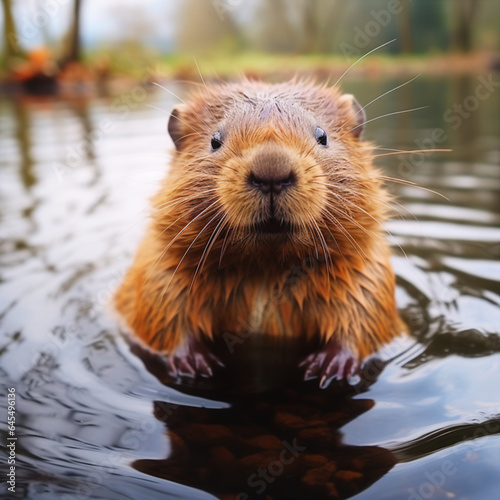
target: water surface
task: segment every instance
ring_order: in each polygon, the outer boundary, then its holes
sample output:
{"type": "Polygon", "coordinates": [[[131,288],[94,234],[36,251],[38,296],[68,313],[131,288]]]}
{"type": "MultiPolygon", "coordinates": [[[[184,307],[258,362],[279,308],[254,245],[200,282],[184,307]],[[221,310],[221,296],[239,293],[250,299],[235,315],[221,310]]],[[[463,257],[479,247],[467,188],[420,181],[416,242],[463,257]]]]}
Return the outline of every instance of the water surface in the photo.
{"type": "MultiPolygon", "coordinates": [[[[229,375],[215,383],[175,386],[164,375],[160,361],[129,346],[107,302],[127,269],[148,219],[147,200],[166,171],[170,145],[165,122],[175,99],[162,91],[137,92],[126,108],[113,98],[61,100],[0,99],[1,248],[0,308],[0,379],[3,409],[8,387],[16,389],[16,495],[7,496],[4,482],[0,487],[1,498],[74,499],[239,498],[293,499],[306,498],[407,499],[498,499],[500,486],[500,100],[498,88],[460,120],[452,108],[467,102],[472,109],[479,78],[421,78],[367,107],[368,118],[425,105],[425,110],[389,116],[369,123],[365,136],[379,144],[381,155],[397,149],[452,148],[452,153],[382,156],[376,160],[388,175],[405,181],[389,183],[399,203],[394,219],[387,224],[398,280],[397,301],[416,339],[389,349],[386,365],[371,366],[359,387],[332,386],[321,392],[314,381],[302,385],[290,366],[282,369],[292,378],[268,386],[259,370],[287,357],[280,349],[257,361],[249,359],[239,369],[254,378],[241,382],[229,375]],[[443,194],[447,199],[410,185],[408,181],[443,194]]],[[[363,105],[404,80],[347,81],[343,89],[354,93],[363,105]]],[[[5,410],[0,423],[3,444],[7,442],[5,410]]]]}

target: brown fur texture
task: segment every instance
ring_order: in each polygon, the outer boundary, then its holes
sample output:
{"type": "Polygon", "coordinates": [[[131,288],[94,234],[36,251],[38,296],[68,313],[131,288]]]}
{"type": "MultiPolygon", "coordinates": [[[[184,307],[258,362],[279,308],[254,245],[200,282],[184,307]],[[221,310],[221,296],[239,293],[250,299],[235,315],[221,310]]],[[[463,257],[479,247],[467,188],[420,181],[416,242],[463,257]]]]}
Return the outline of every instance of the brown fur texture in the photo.
{"type": "Polygon", "coordinates": [[[390,200],[372,163],[372,147],[359,138],[364,114],[352,96],[342,95],[335,89],[299,81],[278,84],[244,81],[205,87],[190,97],[189,102],[175,108],[168,128],[177,146],[170,169],[153,201],[152,221],[127,276],[115,297],[116,306],[135,333],[151,348],[171,354],[190,338],[211,339],[225,332],[234,332],[242,323],[253,332],[267,336],[316,338],[325,343],[332,339],[362,359],[403,331],[394,299],[395,279],[390,263],[390,251],[382,224],[386,218],[390,200]],[[293,184],[269,202],[269,196],[255,188],[248,180],[253,175],[293,175],[293,184]],[[262,232],[258,228],[271,216],[283,226],[281,231],[262,232]],[[327,133],[328,146],[319,144],[315,135],[318,126],[327,133]],[[211,137],[220,131],[221,147],[212,151],[211,137]]]}

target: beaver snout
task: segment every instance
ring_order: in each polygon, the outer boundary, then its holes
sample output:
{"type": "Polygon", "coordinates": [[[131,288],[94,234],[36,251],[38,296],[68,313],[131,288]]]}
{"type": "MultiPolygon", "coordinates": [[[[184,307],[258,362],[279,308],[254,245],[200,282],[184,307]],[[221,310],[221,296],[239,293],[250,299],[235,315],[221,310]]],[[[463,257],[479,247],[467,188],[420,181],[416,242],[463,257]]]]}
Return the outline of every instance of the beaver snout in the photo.
{"type": "Polygon", "coordinates": [[[271,176],[263,177],[257,177],[254,173],[250,174],[249,179],[249,184],[253,187],[257,188],[265,194],[272,192],[272,193],[277,194],[281,193],[282,190],[289,187],[295,183],[295,175],[291,172],[286,178],[276,179],[271,176]]]}
{"type": "Polygon", "coordinates": [[[285,148],[279,146],[274,144],[266,144],[258,148],[253,155],[250,161],[250,173],[248,179],[248,184],[265,194],[278,194],[294,185],[297,179],[294,170],[294,164],[292,158],[285,148]]]}

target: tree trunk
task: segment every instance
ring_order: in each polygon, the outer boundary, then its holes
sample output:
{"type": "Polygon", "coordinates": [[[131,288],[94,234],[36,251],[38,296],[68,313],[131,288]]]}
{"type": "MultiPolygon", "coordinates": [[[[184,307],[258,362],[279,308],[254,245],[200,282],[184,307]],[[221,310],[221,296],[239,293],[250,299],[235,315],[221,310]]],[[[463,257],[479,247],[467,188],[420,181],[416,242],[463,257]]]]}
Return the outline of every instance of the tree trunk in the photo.
{"type": "Polygon", "coordinates": [[[2,0],[4,23],[4,49],[7,66],[9,66],[10,61],[17,55],[19,55],[20,49],[19,42],[12,12],[10,0],[2,0]]]}
{"type": "Polygon", "coordinates": [[[411,19],[411,5],[409,0],[402,0],[402,4],[403,10],[396,16],[398,25],[400,45],[402,53],[413,53],[413,39],[411,19]]]}
{"type": "Polygon", "coordinates": [[[472,48],[472,31],[474,16],[477,10],[478,0],[457,0],[457,24],[454,39],[454,44],[456,49],[461,52],[469,52],[472,48]]]}
{"type": "Polygon", "coordinates": [[[75,62],[80,61],[81,57],[80,34],[81,5],[81,0],[74,0],[73,9],[73,18],[68,39],[69,47],[65,57],[63,59],[61,65],[67,64],[71,62],[75,62]]]}
{"type": "Polygon", "coordinates": [[[317,0],[310,0],[303,3],[301,15],[302,21],[302,34],[303,38],[302,43],[301,52],[306,53],[311,53],[315,51],[317,47],[317,36],[318,32],[317,21],[317,10],[318,4],[317,0]]]}

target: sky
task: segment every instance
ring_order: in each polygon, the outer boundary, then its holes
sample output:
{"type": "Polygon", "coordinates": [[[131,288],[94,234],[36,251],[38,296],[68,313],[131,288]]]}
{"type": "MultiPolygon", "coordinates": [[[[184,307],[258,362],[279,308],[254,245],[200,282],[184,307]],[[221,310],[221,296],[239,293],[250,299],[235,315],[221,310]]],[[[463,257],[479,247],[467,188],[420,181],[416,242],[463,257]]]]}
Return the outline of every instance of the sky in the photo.
{"type": "MultiPolygon", "coordinates": [[[[153,45],[166,51],[173,47],[174,35],[175,11],[179,3],[174,0],[82,0],[82,41],[85,48],[91,48],[98,43],[105,42],[115,42],[146,29],[140,36],[142,41],[149,41],[153,45]]],[[[42,45],[47,38],[58,40],[67,31],[71,17],[73,0],[14,0],[12,4],[18,35],[21,39],[23,46],[30,49],[42,45]]],[[[3,13],[0,9],[0,22],[3,31],[3,13]]]]}

